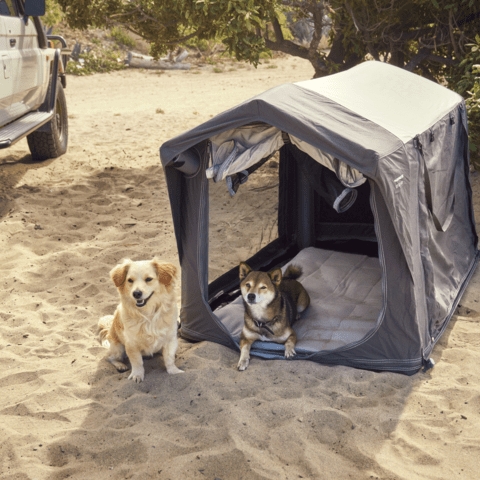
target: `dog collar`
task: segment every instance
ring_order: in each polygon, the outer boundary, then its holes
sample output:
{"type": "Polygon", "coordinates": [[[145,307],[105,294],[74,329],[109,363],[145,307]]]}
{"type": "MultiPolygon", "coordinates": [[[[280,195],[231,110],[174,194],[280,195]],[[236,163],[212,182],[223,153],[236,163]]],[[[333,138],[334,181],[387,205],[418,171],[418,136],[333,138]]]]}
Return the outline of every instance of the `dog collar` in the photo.
{"type": "Polygon", "coordinates": [[[275,333],[265,324],[268,323],[275,323],[277,319],[277,317],[274,317],[271,321],[267,322],[262,322],[255,320],[253,320],[257,328],[262,329],[262,328],[268,331],[270,334],[275,335],[275,333]]]}

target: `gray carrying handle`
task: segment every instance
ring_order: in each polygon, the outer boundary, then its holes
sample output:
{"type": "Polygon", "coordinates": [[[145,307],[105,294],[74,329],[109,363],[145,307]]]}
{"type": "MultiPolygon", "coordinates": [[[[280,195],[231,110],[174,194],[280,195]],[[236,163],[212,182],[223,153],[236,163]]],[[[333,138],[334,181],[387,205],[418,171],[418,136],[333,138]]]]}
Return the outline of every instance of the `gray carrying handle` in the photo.
{"type": "Polygon", "coordinates": [[[447,190],[449,192],[453,190],[450,200],[450,205],[448,209],[449,212],[442,224],[434,212],[433,205],[433,200],[432,196],[431,185],[428,168],[423,151],[423,147],[417,135],[414,139],[414,147],[419,151],[421,159],[423,160],[423,167],[425,182],[425,191],[427,206],[432,216],[433,222],[437,231],[442,232],[446,232],[446,231],[450,225],[454,215],[455,201],[454,185],[457,172],[457,168],[455,168],[454,173],[451,178],[449,186],[447,190]]]}

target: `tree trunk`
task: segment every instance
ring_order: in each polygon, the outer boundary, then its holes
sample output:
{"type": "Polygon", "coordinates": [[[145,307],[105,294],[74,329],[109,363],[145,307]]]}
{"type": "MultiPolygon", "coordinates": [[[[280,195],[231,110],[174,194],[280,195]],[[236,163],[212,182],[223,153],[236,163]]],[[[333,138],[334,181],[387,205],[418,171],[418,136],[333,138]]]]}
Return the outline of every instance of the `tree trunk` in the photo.
{"type": "Polygon", "coordinates": [[[175,61],[169,61],[168,57],[157,60],[154,60],[153,57],[132,52],[128,52],[127,62],[130,67],[152,69],[169,70],[171,69],[188,70],[192,67],[190,63],[183,63],[175,61]]]}

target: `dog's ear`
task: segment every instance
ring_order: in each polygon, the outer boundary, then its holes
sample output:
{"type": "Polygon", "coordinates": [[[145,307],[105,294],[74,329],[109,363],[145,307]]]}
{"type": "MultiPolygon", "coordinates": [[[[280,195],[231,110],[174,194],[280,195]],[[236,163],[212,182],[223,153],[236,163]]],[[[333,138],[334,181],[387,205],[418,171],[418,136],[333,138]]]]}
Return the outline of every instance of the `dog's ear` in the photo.
{"type": "Polygon", "coordinates": [[[152,262],[156,270],[159,282],[166,286],[170,286],[173,280],[176,279],[177,273],[177,268],[173,264],[169,263],[164,263],[155,258],[152,261],[152,262]]]}
{"type": "Polygon", "coordinates": [[[241,262],[239,266],[239,276],[240,280],[243,280],[252,270],[246,263],[242,262],[241,262]]]}
{"type": "Polygon", "coordinates": [[[278,268],[268,272],[268,274],[274,284],[278,286],[281,282],[282,278],[282,272],[280,268],[278,268]]]}
{"type": "Polygon", "coordinates": [[[117,288],[124,284],[126,279],[131,262],[131,260],[127,259],[120,264],[113,268],[110,272],[110,276],[114,283],[117,288]]]}

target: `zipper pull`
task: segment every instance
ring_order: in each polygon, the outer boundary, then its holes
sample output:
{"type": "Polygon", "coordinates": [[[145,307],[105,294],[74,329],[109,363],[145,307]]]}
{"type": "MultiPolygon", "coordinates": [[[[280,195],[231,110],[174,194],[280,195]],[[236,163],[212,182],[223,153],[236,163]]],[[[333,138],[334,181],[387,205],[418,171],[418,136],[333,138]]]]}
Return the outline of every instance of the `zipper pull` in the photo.
{"type": "Polygon", "coordinates": [[[419,135],[418,134],[415,138],[414,136],[413,142],[414,148],[416,148],[421,154],[423,157],[423,146],[419,139],[419,135]]]}

